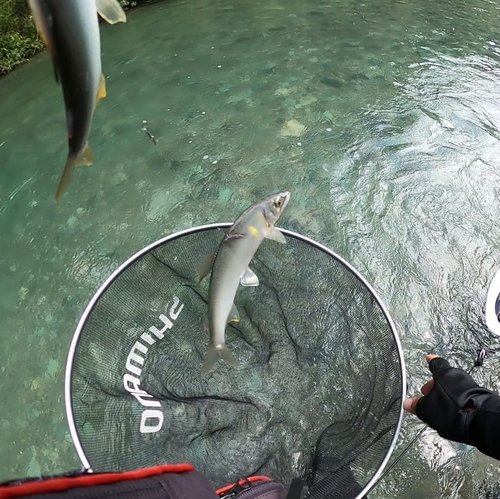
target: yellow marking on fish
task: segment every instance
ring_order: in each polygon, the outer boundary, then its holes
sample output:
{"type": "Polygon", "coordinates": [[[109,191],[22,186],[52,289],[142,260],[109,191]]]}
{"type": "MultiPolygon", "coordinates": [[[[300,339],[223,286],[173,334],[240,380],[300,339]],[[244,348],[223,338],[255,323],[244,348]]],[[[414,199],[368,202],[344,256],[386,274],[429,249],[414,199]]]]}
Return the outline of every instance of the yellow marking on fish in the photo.
{"type": "Polygon", "coordinates": [[[259,232],[258,229],[253,226],[249,226],[248,229],[249,233],[255,237],[257,237],[259,236],[259,232]]]}
{"type": "Polygon", "coordinates": [[[240,322],[240,319],[238,318],[233,318],[229,320],[229,322],[233,322],[238,323],[240,322]]]}
{"type": "Polygon", "coordinates": [[[107,95],[105,78],[102,72],[101,74],[99,83],[98,92],[96,98],[94,109],[95,110],[101,99],[105,98],[107,95]]]}
{"type": "Polygon", "coordinates": [[[107,95],[105,78],[103,73],[101,73],[99,85],[98,95],[98,99],[102,99],[103,98],[107,95]]]}

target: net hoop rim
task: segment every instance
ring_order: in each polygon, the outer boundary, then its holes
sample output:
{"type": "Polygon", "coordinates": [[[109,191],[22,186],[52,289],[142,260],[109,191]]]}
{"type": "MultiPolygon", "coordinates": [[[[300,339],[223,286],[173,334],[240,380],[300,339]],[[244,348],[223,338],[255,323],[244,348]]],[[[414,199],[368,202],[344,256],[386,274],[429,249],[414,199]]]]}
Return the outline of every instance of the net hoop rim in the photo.
{"type": "MultiPolygon", "coordinates": [[[[102,295],[120,274],[141,257],[145,254],[169,241],[197,232],[202,232],[208,230],[229,228],[234,222],[221,222],[194,227],[173,233],[158,240],[143,248],[128,259],[112,272],[90,300],[79,321],[69,347],[64,378],[64,391],[66,415],[71,437],[79,458],[86,471],[92,473],[93,471],[81,444],[72,411],[72,391],[71,386],[74,358],[81,333],[89,315],[102,295]]],[[[284,234],[310,244],[326,253],[341,263],[354,274],[365,285],[375,298],[390,326],[397,348],[401,369],[401,380],[402,390],[399,417],[391,443],[382,462],[372,477],[355,499],[361,499],[371,490],[382,473],[394,450],[401,430],[404,412],[403,403],[406,397],[406,371],[403,351],[401,342],[397,333],[395,325],[385,305],[377,293],[366,279],[346,260],[323,245],[305,236],[283,228],[277,228],[284,234]]]]}
{"type": "Polygon", "coordinates": [[[498,270],[490,283],[487,293],[485,309],[485,318],[486,324],[488,328],[491,332],[497,336],[500,336],[500,323],[495,310],[497,300],[500,295],[500,270],[498,270]]]}

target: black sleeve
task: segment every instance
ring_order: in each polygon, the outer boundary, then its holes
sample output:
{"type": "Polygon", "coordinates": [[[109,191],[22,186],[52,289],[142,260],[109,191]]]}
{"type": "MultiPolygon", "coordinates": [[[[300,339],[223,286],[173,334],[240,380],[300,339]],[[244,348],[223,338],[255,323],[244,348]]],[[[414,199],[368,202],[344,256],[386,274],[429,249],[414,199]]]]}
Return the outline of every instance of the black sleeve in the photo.
{"type": "Polygon", "coordinates": [[[500,396],[480,386],[462,369],[451,367],[445,359],[437,357],[430,362],[429,367],[433,375],[434,385],[429,394],[420,398],[416,407],[417,416],[435,430],[444,438],[474,446],[483,453],[500,461],[500,396]]]}

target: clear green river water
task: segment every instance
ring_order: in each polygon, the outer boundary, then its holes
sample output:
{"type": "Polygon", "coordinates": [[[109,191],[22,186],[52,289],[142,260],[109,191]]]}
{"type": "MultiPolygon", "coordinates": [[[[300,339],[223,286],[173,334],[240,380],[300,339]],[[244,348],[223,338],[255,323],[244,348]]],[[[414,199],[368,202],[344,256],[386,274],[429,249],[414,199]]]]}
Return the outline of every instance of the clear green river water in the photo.
{"type": "MultiPolygon", "coordinates": [[[[283,188],[294,195],[280,226],[305,234],[331,248],[358,269],[376,289],[394,319],[405,352],[409,394],[417,393],[429,376],[424,357],[427,352],[446,356],[454,365],[469,368],[479,346],[498,348],[498,342],[484,324],[484,306],[487,288],[500,263],[500,4],[481,0],[336,1],[331,0],[165,1],[129,12],[127,24],[101,26],[103,61],[108,93],[95,112],[90,143],[95,155],[94,167],[77,169],[67,194],[56,204],[53,198],[67,153],[62,89],[56,83],[47,52],[0,80],[0,397],[0,479],[59,472],[79,467],[64,414],[63,380],[66,355],[77,322],[93,293],[114,269],[139,249],[167,234],[201,224],[233,220],[248,204],[283,188]],[[141,129],[143,119],[159,143],[155,146],[141,129]]],[[[369,496],[376,498],[493,498],[500,479],[499,463],[466,446],[445,441],[429,429],[369,496]]],[[[500,357],[493,356],[473,375],[480,384],[500,392],[500,357]]],[[[415,418],[406,415],[394,458],[423,425],[415,418]]]]}

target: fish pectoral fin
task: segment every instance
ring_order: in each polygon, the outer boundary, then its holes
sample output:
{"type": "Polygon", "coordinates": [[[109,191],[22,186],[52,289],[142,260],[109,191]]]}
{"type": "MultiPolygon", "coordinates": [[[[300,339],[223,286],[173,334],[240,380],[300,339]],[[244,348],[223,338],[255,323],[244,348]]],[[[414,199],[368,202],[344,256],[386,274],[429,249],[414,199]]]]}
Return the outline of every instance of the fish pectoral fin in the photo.
{"type": "Polygon", "coordinates": [[[85,166],[90,166],[93,164],[93,160],[94,160],[92,151],[88,145],[89,144],[87,144],[83,152],[79,157],[75,164],[76,167],[85,166]]]}
{"type": "Polygon", "coordinates": [[[249,286],[254,287],[259,285],[259,280],[256,274],[249,268],[247,268],[247,269],[242,275],[240,278],[240,284],[243,286],[249,286]]]}
{"type": "Polygon", "coordinates": [[[280,243],[285,244],[286,242],[285,236],[276,228],[275,227],[271,227],[264,237],[268,239],[273,240],[280,243]]]}
{"type": "Polygon", "coordinates": [[[95,0],[97,10],[101,17],[106,20],[110,24],[115,24],[119,22],[126,22],[127,18],[125,12],[121,6],[118,0],[95,0]]]}
{"type": "Polygon", "coordinates": [[[236,322],[240,322],[240,317],[239,313],[235,304],[233,302],[232,307],[227,320],[227,323],[236,322]]]}
{"type": "Polygon", "coordinates": [[[233,356],[229,350],[225,345],[220,348],[216,348],[214,345],[210,344],[207,352],[202,370],[202,374],[207,374],[213,367],[216,364],[217,360],[222,359],[229,364],[235,367],[239,365],[239,361],[233,356]]]}
{"type": "Polygon", "coordinates": [[[214,259],[215,261],[216,252],[212,252],[212,253],[207,254],[201,261],[198,265],[196,270],[198,275],[200,279],[200,281],[204,279],[210,272],[213,265],[214,259]]]}

